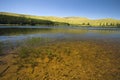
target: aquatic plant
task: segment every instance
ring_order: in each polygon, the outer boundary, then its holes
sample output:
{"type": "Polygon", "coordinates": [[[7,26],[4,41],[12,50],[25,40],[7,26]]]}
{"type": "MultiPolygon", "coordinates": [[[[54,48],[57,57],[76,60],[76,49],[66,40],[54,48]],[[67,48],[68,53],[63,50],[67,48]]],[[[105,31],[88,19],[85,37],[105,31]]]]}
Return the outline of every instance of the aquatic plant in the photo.
{"type": "Polygon", "coordinates": [[[26,40],[25,41],[25,45],[31,46],[35,46],[39,45],[40,47],[40,44],[43,40],[43,38],[38,38],[40,37],[36,38],[29,38],[26,40]]]}
{"type": "Polygon", "coordinates": [[[0,42],[0,55],[4,54],[3,53],[3,44],[4,43],[0,42]]]}
{"type": "Polygon", "coordinates": [[[29,47],[22,47],[21,49],[20,47],[19,54],[20,59],[21,58],[25,58],[29,57],[31,50],[29,47]]]}

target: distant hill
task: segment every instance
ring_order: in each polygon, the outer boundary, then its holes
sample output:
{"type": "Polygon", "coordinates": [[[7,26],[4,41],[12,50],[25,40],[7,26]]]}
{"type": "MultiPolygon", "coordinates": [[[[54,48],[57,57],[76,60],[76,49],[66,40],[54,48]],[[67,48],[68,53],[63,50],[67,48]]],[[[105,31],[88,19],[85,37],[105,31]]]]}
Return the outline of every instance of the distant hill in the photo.
{"type": "Polygon", "coordinates": [[[104,19],[100,19],[94,20],[82,17],[62,17],[46,16],[38,16],[32,15],[20,14],[5,12],[0,12],[0,24],[4,25],[5,24],[9,24],[16,25],[14,24],[21,25],[45,25],[60,26],[65,26],[63,25],[68,26],[91,26],[98,27],[96,26],[107,27],[120,27],[120,20],[109,18],[104,19]]]}

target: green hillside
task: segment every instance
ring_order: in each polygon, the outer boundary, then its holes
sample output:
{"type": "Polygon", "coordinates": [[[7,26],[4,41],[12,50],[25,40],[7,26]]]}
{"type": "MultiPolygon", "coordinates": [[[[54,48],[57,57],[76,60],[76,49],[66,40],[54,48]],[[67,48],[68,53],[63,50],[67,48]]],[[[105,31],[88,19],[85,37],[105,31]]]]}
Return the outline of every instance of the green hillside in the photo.
{"type": "Polygon", "coordinates": [[[58,26],[91,26],[98,27],[96,26],[105,27],[120,27],[120,20],[118,20],[110,18],[102,19],[94,20],[82,17],[62,17],[46,16],[38,16],[32,15],[20,14],[12,13],[4,12],[0,12],[0,24],[3,25],[7,25],[5,24],[10,25],[43,25],[58,26]]]}

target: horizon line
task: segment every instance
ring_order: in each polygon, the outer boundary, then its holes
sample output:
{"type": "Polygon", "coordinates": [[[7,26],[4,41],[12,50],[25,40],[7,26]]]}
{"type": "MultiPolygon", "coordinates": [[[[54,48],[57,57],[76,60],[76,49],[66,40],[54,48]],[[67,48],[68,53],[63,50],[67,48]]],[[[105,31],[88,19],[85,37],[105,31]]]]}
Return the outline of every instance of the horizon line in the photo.
{"type": "Polygon", "coordinates": [[[74,17],[79,18],[84,18],[92,20],[96,20],[105,19],[109,19],[120,20],[120,19],[110,17],[98,18],[92,18],[81,16],[60,16],[48,15],[38,15],[34,14],[24,13],[13,12],[1,11],[0,12],[1,13],[9,13],[13,14],[26,15],[33,16],[37,16],[50,17],[54,17],[63,18],[68,17],[72,17],[76,18],[74,17]]]}

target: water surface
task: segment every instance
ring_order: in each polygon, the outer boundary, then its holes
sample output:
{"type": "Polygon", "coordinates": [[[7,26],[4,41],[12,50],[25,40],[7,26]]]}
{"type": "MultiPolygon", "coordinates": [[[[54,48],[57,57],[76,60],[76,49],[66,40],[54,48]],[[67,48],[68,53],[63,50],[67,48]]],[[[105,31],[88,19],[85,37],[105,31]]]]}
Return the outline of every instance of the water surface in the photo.
{"type": "MultiPolygon", "coordinates": [[[[0,28],[0,49],[2,54],[1,53],[0,60],[0,74],[2,75],[0,78],[4,80],[5,79],[9,80],[8,79],[12,77],[17,80],[18,79],[23,80],[28,79],[32,79],[35,80],[35,78],[39,79],[46,79],[42,77],[46,77],[46,74],[51,77],[51,75],[53,79],[59,79],[63,77],[64,80],[66,76],[66,80],[72,79],[76,79],[80,80],[81,79],[85,80],[83,79],[106,80],[118,80],[119,78],[120,72],[119,74],[120,66],[120,29],[118,28],[101,28],[83,27],[85,28],[79,27],[52,27],[47,26],[37,28],[38,26],[35,27],[31,26],[18,26],[13,27],[9,26],[4,28],[4,26],[0,28]],[[5,43],[6,44],[2,44],[1,42],[5,43]],[[2,55],[6,54],[6,56],[2,55]],[[33,77],[31,78],[31,76],[35,76],[33,77]]],[[[49,80],[49,76],[46,80],[47,79],[49,80]]]]}
{"type": "Polygon", "coordinates": [[[51,27],[47,26],[11,26],[13,27],[9,26],[1,26],[0,29],[0,41],[7,41],[11,42],[18,41],[30,38],[38,37],[43,38],[59,39],[84,39],[82,38],[87,39],[120,39],[120,29],[118,28],[105,28],[99,27],[101,28],[85,27],[53,27],[49,26],[51,27]]]}

